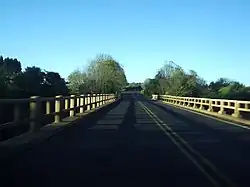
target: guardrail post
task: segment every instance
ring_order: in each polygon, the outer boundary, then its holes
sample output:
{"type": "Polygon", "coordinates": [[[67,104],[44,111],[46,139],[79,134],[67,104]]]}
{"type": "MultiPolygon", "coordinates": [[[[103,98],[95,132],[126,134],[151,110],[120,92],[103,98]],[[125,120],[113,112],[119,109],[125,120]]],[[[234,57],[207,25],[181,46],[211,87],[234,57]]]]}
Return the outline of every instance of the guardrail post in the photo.
{"type": "Polygon", "coordinates": [[[220,101],[220,111],[217,113],[222,114],[224,114],[225,113],[224,108],[224,101],[220,101]]]}
{"type": "Polygon", "coordinates": [[[235,105],[234,108],[234,113],[231,115],[234,117],[239,118],[240,116],[239,106],[240,107],[239,105],[241,105],[236,101],[234,105],[235,105]]]}
{"type": "Polygon", "coordinates": [[[107,97],[107,102],[109,103],[115,100],[116,99],[116,95],[108,94],[107,97]]]}
{"type": "Polygon", "coordinates": [[[87,109],[88,103],[88,95],[85,95],[84,98],[84,102],[85,104],[84,109],[88,110],[87,109]]]}
{"type": "Polygon", "coordinates": [[[114,101],[114,100],[116,96],[116,95],[111,94],[107,94],[106,97],[106,102],[109,103],[113,101],[114,101]]]}
{"type": "Polygon", "coordinates": [[[196,108],[196,99],[194,99],[193,108],[196,108]]]}
{"type": "Polygon", "coordinates": [[[213,112],[212,101],[213,100],[209,100],[209,106],[207,111],[209,112],[213,112]]]}
{"type": "Polygon", "coordinates": [[[62,96],[60,95],[58,96],[56,96],[55,105],[55,111],[56,113],[54,117],[54,123],[58,123],[61,122],[61,116],[62,118],[61,113],[61,106],[62,96]]]}
{"type": "Polygon", "coordinates": [[[204,110],[203,101],[202,99],[200,102],[200,108],[198,109],[203,110],[204,110]]]}
{"type": "Polygon", "coordinates": [[[91,95],[89,93],[87,96],[87,110],[90,110],[91,108],[91,95]]]}
{"type": "Polygon", "coordinates": [[[29,125],[30,129],[30,132],[33,132],[39,130],[41,126],[41,107],[40,109],[41,105],[41,102],[38,96],[34,96],[30,97],[31,101],[30,102],[30,118],[31,120],[29,125]]]}
{"type": "Polygon", "coordinates": [[[100,106],[99,99],[100,101],[99,95],[100,97],[100,94],[96,94],[96,107],[99,107],[100,106]]]}
{"type": "Polygon", "coordinates": [[[46,113],[47,115],[51,113],[51,110],[50,101],[46,101],[46,113]]]}
{"type": "Polygon", "coordinates": [[[107,100],[107,95],[109,94],[105,94],[105,105],[108,101],[107,100]]]}
{"type": "Polygon", "coordinates": [[[102,107],[103,103],[103,94],[100,94],[100,104],[102,107]]]}
{"type": "Polygon", "coordinates": [[[75,95],[70,95],[70,117],[76,116],[75,115],[75,95]]]}
{"type": "Polygon", "coordinates": [[[69,105],[69,101],[68,98],[65,98],[64,103],[64,109],[67,110],[69,105]]]}
{"type": "Polygon", "coordinates": [[[92,108],[95,109],[96,101],[96,94],[93,94],[92,97],[92,108]]]}
{"type": "Polygon", "coordinates": [[[185,106],[186,106],[186,99],[184,99],[182,105],[185,106]]]}
{"type": "Polygon", "coordinates": [[[105,103],[105,94],[102,94],[102,105],[106,104],[105,103]]]}
{"type": "Polygon", "coordinates": [[[84,111],[84,103],[85,99],[84,101],[84,95],[80,95],[80,113],[83,113],[84,111]]]}
{"type": "Polygon", "coordinates": [[[78,113],[80,105],[80,97],[78,95],[76,98],[76,106],[75,113],[78,113]]]}

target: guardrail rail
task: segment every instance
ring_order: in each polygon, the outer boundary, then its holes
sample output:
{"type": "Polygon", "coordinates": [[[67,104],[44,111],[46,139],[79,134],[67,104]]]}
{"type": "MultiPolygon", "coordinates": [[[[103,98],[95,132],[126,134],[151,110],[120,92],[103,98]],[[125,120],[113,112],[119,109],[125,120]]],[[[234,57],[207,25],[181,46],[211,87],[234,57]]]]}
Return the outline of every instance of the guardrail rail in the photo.
{"type": "Polygon", "coordinates": [[[0,99],[0,140],[7,139],[11,136],[15,136],[10,132],[15,128],[20,132],[15,134],[17,135],[26,132],[33,132],[39,130],[43,126],[47,124],[54,123],[61,123],[62,119],[68,117],[72,117],[79,113],[80,114],[84,112],[109,103],[115,101],[117,98],[115,94],[89,94],[87,95],[79,95],[81,96],[73,95],[67,96],[45,97],[33,96],[29,98],[21,99],[0,99]]]}
{"type": "Polygon", "coordinates": [[[193,109],[197,109],[200,111],[205,111],[211,113],[216,113],[220,115],[231,116],[236,119],[238,119],[242,118],[248,120],[250,119],[250,101],[231,100],[221,99],[198,98],[192,97],[185,97],[166,95],[154,95],[151,97],[155,100],[161,100],[165,102],[187,108],[193,109]]]}

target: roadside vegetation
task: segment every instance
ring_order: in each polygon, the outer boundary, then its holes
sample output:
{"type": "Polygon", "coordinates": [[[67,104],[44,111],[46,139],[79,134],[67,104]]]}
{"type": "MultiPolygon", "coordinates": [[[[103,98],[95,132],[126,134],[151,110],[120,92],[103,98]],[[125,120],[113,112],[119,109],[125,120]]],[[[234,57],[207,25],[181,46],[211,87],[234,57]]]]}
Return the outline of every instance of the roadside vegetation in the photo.
{"type": "Polygon", "coordinates": [[[208,83],[193,70],[187,72],[181,67],[172,62],[166,62],[163,66],[157,73],[154,78],[145,80],[143,87],[143,91],[146,96],[150,96],[153,94],[164,94],[178,96],[196,97],[213,98],[233,99],[238,100],[250,100],[250,87],[243,84],[237,81],[231,80],[227,78],[221,78],[215,81],[208,83]]]}
{"type": "Polygon", "coordinates": [[[39,67],[31,66],[33,67],[28,67],[22,70],[21,62],[19,60],[7,57],[0,56],[0,98],[26,98],[32,96],[38,96],[49,97],[57,95],[82,94],[91,93],[114,93],[119,92],[127,85],[127,81],[124,70],[118,62],[108,55],[101,54],[91,61],[88,67],[83,71],[77,69],[68,76],[67,81],[58,74],[60,73],[43,70],[39,67]]]}

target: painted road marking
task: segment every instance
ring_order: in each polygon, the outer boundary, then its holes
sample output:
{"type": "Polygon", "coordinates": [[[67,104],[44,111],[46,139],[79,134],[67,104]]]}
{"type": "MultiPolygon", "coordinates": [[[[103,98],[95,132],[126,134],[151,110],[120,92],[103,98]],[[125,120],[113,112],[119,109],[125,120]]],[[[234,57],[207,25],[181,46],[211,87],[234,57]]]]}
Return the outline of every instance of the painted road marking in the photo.
{"type": "Polygon", "coordinates": [[[233,187],[237,186],[230,180],[230,179],[217,169],[214,165],[198,152],[195,150],[182,138],[167,125],[156,115],[147,107],[139,101],[140,104],[145,111],[147,113],[152,117],[150,118],[154,118],[155,122],[173,142],[176,146],[177,145],[180,150],[193,162],[200,170],[210,181],[215,186],[220,186],[218,182],[209,175],[205,170],[196,160],[190,153],[197,156],[202,162],[204,164],[210,168],[215,174],[225,182],[226,182],[228,186],[233,187]],[[174,138],[175,138],[182,143],[182,145],[175,140],[174,138]],[[185,148],[190,152],[188,152],[183,148],[185,148]],[[164,126],[165,128],[161,127],[164,126]],[[168,131],[165,130],[167,129],[168,131]]]}
{"type": "Polygon", "coordinates": [[[170,133],[166,131],[167,130],[163,128],[160,123],[156,120],[154,116],[148,112],[146,108],[145,109],[143,105],[141,105],[144,110],[154,121],[159,128],[160,126],[160,128],[164,133],[164,134],[168,136],[171,140],[189,160],[191,160],[194,165],[204,174],[213,185],[213,186],[218,187],[220,187],[219,183],[210,176],[205,170],[196,160],[193,156],[184,149],[183,148],[170,134],[170,133]]]}

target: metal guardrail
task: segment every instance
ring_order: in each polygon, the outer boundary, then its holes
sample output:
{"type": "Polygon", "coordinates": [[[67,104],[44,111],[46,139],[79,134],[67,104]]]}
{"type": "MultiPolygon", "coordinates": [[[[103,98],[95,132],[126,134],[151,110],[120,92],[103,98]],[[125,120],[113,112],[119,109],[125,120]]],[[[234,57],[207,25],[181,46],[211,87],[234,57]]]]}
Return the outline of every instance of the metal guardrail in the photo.
{"type": "MultiPolygon", "coordinates": [[[[82,95],[78,96],[74,95],[66,96],[47,97],[42,97],[34,96],[29,98],[23,99],[0,99],[0,108],[2,104],[2,110],[4,110],[4,106],[11,105],[11,109],[13,112],[11,121],[0,124],[0,135],[2,130],[24,124],[29,124],[29,131],[32,132],[39,130],[42,126],[41,123],[45,117],[51,116],[54,117],[54,123],[58,123],[62,121],[63,118],[75,116],[78,113],[83,113],[87,110],[90,110],[94,108],[98,107],[116,100],[116,94],[89,94],[87,95],[82,95]],[[28,114],[26,118],[21,118],[21,113],[24,109],[28,114]],[[63,115],[63,113],[68,113],[68,115],[63,115]],[[26,104],[26,108],[22,107],[26,104]]],[[[4,112],[0,111],[2,115],[4,112]]]]}
{"type": "Polygon", "coordinates": [[[153,95],[153,99],[157,99],[162,100],[168,103],[174,104],[190,108],[194,108],[202,110],[205,110],[209,112],[217,112],[218,114],[225,115],[230,115],[236,118],[238,118],[242,117],[241,113],[248,113],[250,116],[250,101],[231,100],[221,99],[198,98],[192,97],[183,97],[167,95],[153,95]]]}

